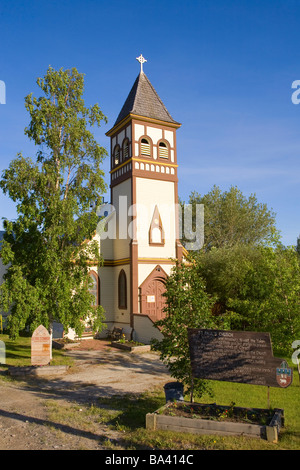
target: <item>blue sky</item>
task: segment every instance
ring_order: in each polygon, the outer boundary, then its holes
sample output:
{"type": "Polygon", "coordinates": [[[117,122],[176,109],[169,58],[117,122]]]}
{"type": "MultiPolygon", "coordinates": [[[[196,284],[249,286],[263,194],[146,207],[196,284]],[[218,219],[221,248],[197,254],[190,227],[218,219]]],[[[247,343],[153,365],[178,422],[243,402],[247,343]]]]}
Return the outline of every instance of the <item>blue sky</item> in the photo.
{"type": "MultiPolygon", "coordinates": [[[[44,75],[49,65],[55,68],[75,67],[85,74],[85,100],[87,105],[98,103],[109,120],[108,125],[95,130],[95,135],[100,144],[109,149],[109,140],[104,134],[113,124],[139,71],[139,65],[135,58],[142,53],[147,60],[143,69],[174,119],[183,124],[177,133],[179,172],[179,196],[185,201],[193,190],[205,195],[215,184],[225,191],[232,185],[236,186],[247,196],[254,192],[259,200],[277,213],[277,225],[285,245],[295,244],[300,231],[300,106],[292,103],[292,82],[300,79],[299,40],[300,1],[296,0],[197,0],[109,1],[96,0],[26,1],[2,0],[0,4],[0,79],[6,83],[6,105],[0,104],[0,173],[6,168],[19,151],[26,156],[34,156],[36,150],[24,134],[29,118],[24,106],[24,97],[31,92],[39,96],[36,78],[44,75]]],[[[13,203],[0,192],[0,217],[14,218],[16,213],[13,203]]],[[[103,166],[109,184],[109,158],[103,166]]]]}

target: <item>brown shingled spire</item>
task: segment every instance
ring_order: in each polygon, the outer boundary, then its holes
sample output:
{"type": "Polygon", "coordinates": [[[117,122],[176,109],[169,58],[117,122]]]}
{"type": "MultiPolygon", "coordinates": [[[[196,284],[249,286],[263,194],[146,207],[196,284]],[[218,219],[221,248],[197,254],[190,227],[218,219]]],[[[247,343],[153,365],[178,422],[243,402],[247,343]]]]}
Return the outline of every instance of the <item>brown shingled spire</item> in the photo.
{"type": "Polygon", "coordinates": [[[147,77],[144,72],[140,72],[118,116],[114,126],[124,119],[128,114],[133,114],[159,120],[165,122],[176,123],[176,121],[172,118],[147,77]]]}

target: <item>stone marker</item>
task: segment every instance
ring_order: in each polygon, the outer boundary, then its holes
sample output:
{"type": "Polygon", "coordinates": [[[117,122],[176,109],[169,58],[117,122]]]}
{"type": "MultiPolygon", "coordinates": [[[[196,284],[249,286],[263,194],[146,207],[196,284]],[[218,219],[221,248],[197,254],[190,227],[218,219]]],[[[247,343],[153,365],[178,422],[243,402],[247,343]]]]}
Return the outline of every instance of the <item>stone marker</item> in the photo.
{"type": "Polygon", "coordinates": [[[284,360],[273,356],[270,334],[262,332],[235,331],[200,329],[192,329],[188,328],[188,333],[192,373],[195,378],[253,384],[287,388],[292,382],[292,371],[284,360]]]}
{"type": "Polygon", "coordinates": [[[31,340],[31,365],[46,365],[50,363],[51,355],[51,337],[49,333],[46,328],[42,324],[33,332],[31,340]]]}

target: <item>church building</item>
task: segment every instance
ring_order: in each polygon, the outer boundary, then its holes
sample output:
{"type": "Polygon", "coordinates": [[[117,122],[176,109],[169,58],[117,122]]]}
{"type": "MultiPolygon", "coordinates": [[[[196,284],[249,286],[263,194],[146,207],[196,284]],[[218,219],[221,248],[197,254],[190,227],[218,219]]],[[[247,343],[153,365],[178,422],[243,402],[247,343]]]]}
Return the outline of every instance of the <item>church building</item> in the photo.
{"type": "Polygon", "coordinates": [[[108,330],[114,327],[121,327],[127,336],[132,336],[135,340],[146,343],[153,337],[159,337],[160,333],[158,329],[153,327],[153,323],[162,318],[164,303],[164,281],[171,271],[176,259],[182,260],[184,250],[179,240],[177,155],[176,144],[176,132],[180,125],[169,113],[143,70],[144,57],[140,56],[141,69],[113,126],[106,134],[110,139],[110,188],[111,202],[108,207],[100,209],[107,215],[106,222],[107,233],[99,230],[100,248],[105,264],[98,269],[94,268],[90,272],[94,280],[96,299],[105,309],[108,330]]]}
{"type": "MultiPolygon", "coordinates": [[[[160,332],[153,323],[163,317],[165,281],[175,263],[175,259],[182,260],[185,251],[179,240],[177,156],[176,143],[176,132],[180,125],[170,114],[142,69],[145,61],[142,55],[136,59],[140,62],[141,69],[113,126],[106,134],[110,141],[110,202],[97,209],[100,219],[95,236],[99,241],[101,253],[104,261],[102,265],[91,267],[90,273],[93,283],[94,304],[103,306],[107,323],[106,333],[115,327],[122,328],[126,337],[148,344],[153,337],[161,338],[160,332]]],[[[65,332],[57,325],[56,336],[67,334],[72,338],[72,332],[65,332]]],[[[86,330],[85,337],[91,333],[86,330]]]]}

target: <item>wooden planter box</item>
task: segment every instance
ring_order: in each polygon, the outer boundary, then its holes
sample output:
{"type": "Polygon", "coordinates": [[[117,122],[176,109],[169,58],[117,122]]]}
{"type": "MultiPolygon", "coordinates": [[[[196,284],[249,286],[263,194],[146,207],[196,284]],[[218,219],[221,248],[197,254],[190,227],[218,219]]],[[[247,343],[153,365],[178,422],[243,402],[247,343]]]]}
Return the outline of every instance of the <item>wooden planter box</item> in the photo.
{"type": "Polygon", "coordinates": [[[137,352],[145,352],[150,351],[151,347],[150,345],[132,345],[129,343],[120,343],[116,341],[112,341],[111,343],[111,347],[112,346],[119,349],[127,351],[132,353],[137,352]]]}
{"type": "MultiPolygon", "coordinates": [[[[280,429],[284,424],[284,417],[283,419],[284,410],[275,408],[273,417],[268,425],[251,424],[240,422],[233,422],[225,420],[219,421],[215,419],[203,419],[199,417],[187,417],[164,415],[164,411],[174,403],[167,403],[166,405],[153,413],[146,414],[146,429],[151,430],[164,430],[182,432],[197,434],[211,434],[228,436],[241,435],[248,437],[266,439],[272,442],[277,442],[280,429]]],[[[185,405],[195,407],[195,403],[185,403],[185,405]]],[[[263,410],[255,409],[255,411],[269,411],[263,410]]],[[[238,408],[247,411],[247,409],[238,408]]]]}

